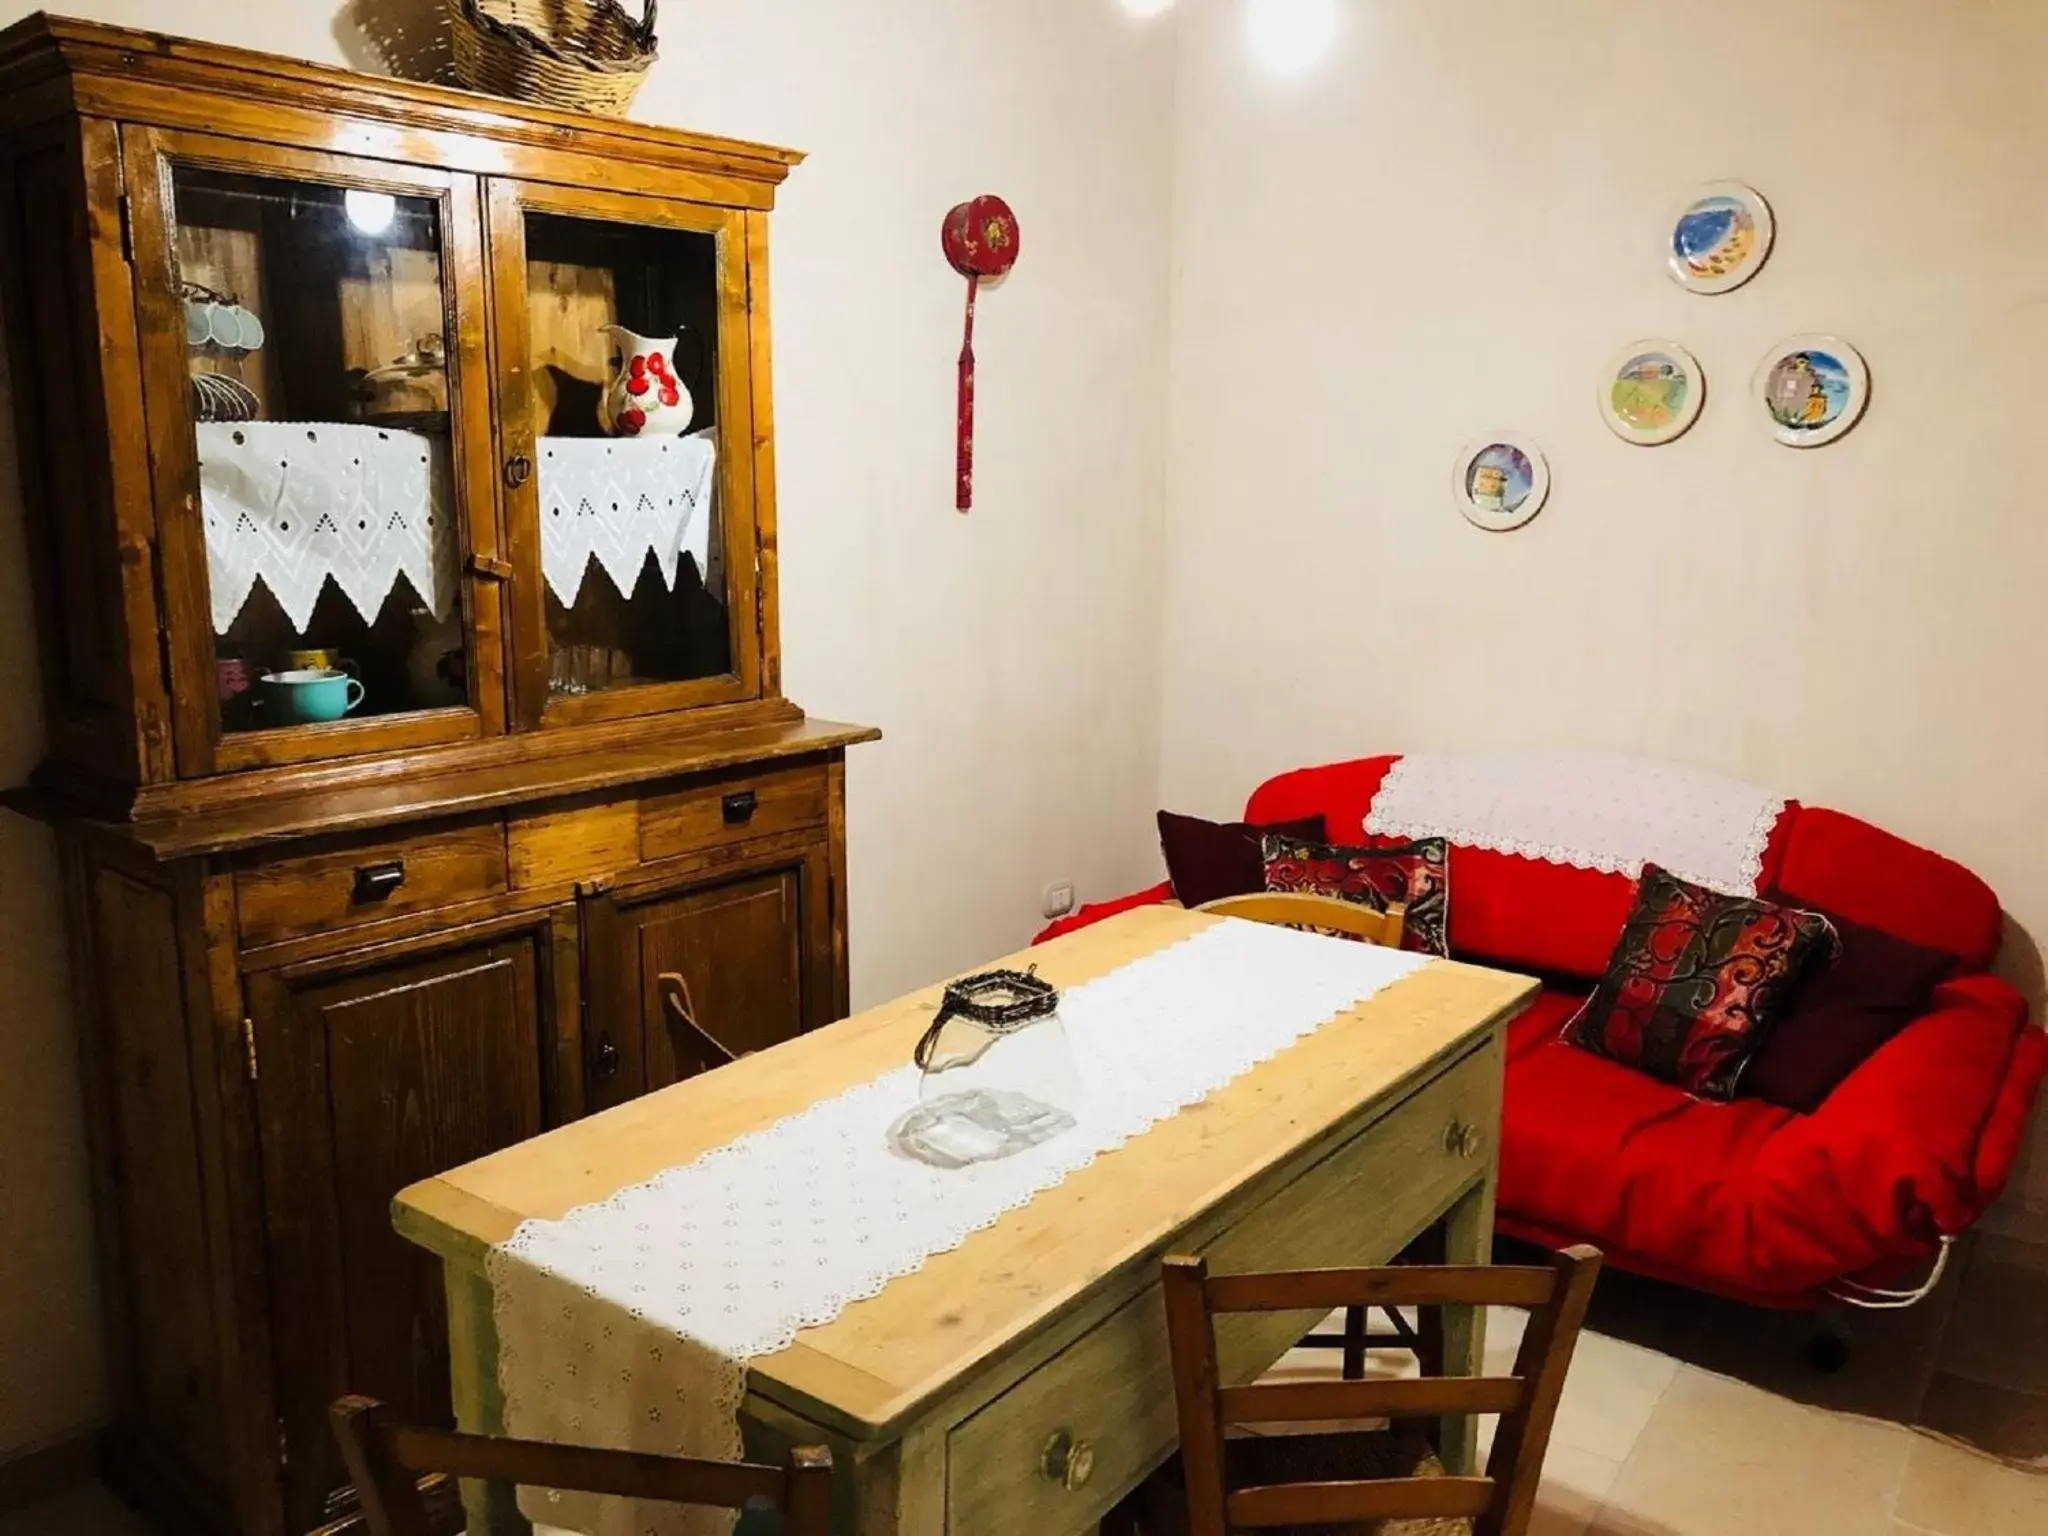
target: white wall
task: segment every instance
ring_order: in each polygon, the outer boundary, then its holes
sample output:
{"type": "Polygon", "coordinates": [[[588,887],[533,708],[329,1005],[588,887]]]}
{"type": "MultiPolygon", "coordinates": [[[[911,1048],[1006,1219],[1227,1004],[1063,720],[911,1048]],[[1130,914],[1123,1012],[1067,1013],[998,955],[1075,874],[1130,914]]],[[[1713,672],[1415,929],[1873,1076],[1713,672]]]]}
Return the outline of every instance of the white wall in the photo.
{"type": "MultiPolygon", "coordinates": [[[[2048,718],[2040,700],[2048,641],[2048,521],[2039,514],[2040,358],[2048,344],[2048,203],[2038,195],[2048,136],[2048,27],[2028,0],[1731,0],[1704,9],[1576,0],[1346,0],[1344,38],[1318,71],[1280,84],[1249,64],[1231,5],[1213,0],[1185,17],[1178,94],[1162,795],[1166,803],[1220,814],[1279,768],[1389,750],[1569,742],[1663,755],[1752,778],[1858,814],[1964,861],[1994,884],[2016,921],[2006,963],[2039,1001],[2039,938],[2048,937],[2048,718]],[[1863,350],[1875,380],[1867,420],[1836,445],[1799,453],[1771,442],[1747,394],[1754,366],[1775,339],[1800,330],[1838,330],[1863,350]],[[1777,210],[1778,250],[1750,287],[1712,299],[1680,290],[1660,265],[1670,212],[1695,183],[1748,179],[1777,210]],[[1710,378],[1707,410],[1690,435],[1667,448],[1634,448],[1610,434],[1594,410],[1595,375],[1615,347],[1659,334],[1688,345],[1710,378]],[[1451,506],[1452,461],[1463,440],[1504,426],[1534,435],[1554,472],[1550,506],[1524,532],[1491,536],[1465,525],[1451,506]]],[[[2048,1237],[2048,1155],[2036,1165],[2007,1221],[2048,1237]]]]}
{"type": "MultiPolygon", "coordinates": [[[[2032,511],[2033,362],[2048,340],[2048,208],[2038,197],[2048,39],[2029,0],[1732,0],[1703,12],[1589,0],[1346,0],[1345,38],[1318,72],[1276,84],[1246,61],[1232,0],[1182,0],[1177,85],[1171,29],[1126,22],[1112,0],[947,4],[942,0],[756,0],[679,7],[636,115],[810,147],[777,214],[775,292],[787,687],[813,713],[880,723],[890,738],[851,760],[855,994],[881,998],[1022,940],[1041,884],[1067,875],[1098,896],[1149,878],[1154,800],[1222,813],[1278,768],[1370,751],[1557,740],[1656,752],[1754,777],[1867,816],[1982,870],[2018,919],[2010,964],[2035,993],[2048,917],[2048,717],[2038,704],[2048,523],[2032,511]],[[981,506],[965,520],[950,511],[952,373],[962,292],[935,250],[941,212],[980,190],[1005,192],[1024,219],[1025,261],[982,308],[981,506]],[[1745,399],[1755,361],[1783,333],[1833,327],[1862,346],[1877,381],[1868,421],[1838,445],[1801,456],[1767,441],[1745,399]],[[1778,208],[1780,249],[1754,286],[1718,300],[1684,294],[1658,266],[1666,210],[1693,183],[1744,176],[1778,208]],[[1695,432],[1667,449],[1628,448],[1593,413],[1594,371],[1615,345],[1657,333],[1686,342],[1708,370],[1713,397],[1695,432]],[[1452,453],[1468,435],[1504,425],[1536,435],[1556,477],[1551,507],[1524,533],[1488,538],[1449,508],[1452,453]]],[[[0,1452],[90,1420],[100,1409],[82,1154],[47,840],[0,817],[0,967],[12,1004],[0,1061],[0,1452]]],[[[367,62],[361,20],[387,32],[414,0],[255,6],[244,0],[72,0],[97,16],[333,61],[367,62]]],[[[19,779],[40,752],[13,475],[0,463],[0,778],[19,779]]],[[[2048,1233],[2048,1155],[2034,1174],[2004,1221],[2048,1233]]]]}
{"type": "MultiPolygon", "coordinates": [[[[746,4],[678,6],[664,22],[664,56],[633,115],[812,149],[784,192],[774,239],[785,686],[813,714],[880,724],[888,738],[850,758],[851,918],[856,999],[883,998],[1021,944],[1036,927],[1039,889],[1060,875],[1102,894],[1147,876],[1155,776],[1172,50],[1170,36],[1129,23],[1107,0],[1039,0],[1021,7],[920,0],[747,0],[746,4]],[[953,381],[965,287],[940,257],[937,228],[947,207],[981,191],[1001,191],[1019,211],[1025,242],[1019,270],[981,306],[979,505],[970,518],[952,511],[953,381]]],[[[50,844],[42,831],[0,815],[0,968],[11,1002],[0,1065],[0,1453],[91,1421],[101,1410],[85,1180],[50,844]]],[[[71,0],[68,11],[326,61],[367,63],[360,20],[383,32],[428,0],[367,0],[335,18],[333,0],[71,0]]],[[[42,750],[14,473],[0,467],[0,781],[18,782],[42,750]]],[[[4,0],[0,24],[35,7],[4,0]]]]}

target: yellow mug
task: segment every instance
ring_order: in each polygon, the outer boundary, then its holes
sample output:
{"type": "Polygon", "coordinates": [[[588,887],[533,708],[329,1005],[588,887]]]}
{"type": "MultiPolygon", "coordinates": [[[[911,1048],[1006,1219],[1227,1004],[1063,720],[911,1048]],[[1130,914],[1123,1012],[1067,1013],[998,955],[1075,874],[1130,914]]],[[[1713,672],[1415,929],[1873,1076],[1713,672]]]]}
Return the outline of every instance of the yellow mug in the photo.
{"type": "Polygon", "coordinates": [[[285,656],[285,666],[283,670],[317,672],[335,671],[353,673],[357,670],[356,664],[339,656],[332,648],[311,648],[286,651],[285,656]]]}

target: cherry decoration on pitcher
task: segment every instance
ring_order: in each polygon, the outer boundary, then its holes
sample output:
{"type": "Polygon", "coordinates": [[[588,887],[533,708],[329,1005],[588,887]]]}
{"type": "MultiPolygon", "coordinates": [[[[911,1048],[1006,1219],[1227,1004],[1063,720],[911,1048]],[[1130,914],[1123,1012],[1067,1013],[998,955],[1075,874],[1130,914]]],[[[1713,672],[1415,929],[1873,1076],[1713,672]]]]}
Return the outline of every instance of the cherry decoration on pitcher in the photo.
{"type": "Polygon", "coordinates": [[[1001,197],[985,195],[953,208],[944,221],[941,242],[950,265],[968,280],[964,346],[960,354],[956,472],[958,509],[964,513],[971,508],[973,493],[974,383],[975,363],[973,337],[979,284],[985,279],[1000,279],[1012,269],[1019,255],[1020,233],[1017,217],[1001,197]]]}

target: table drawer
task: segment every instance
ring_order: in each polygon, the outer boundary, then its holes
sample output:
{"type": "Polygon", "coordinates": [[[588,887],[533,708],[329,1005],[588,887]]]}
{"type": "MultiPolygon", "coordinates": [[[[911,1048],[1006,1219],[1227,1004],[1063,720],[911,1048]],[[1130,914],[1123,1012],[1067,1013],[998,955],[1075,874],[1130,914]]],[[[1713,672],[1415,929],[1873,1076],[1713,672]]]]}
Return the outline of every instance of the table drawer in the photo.
{"type": "Polygon", "coordinates": [[[509,888],[503,824],[492,821],[387,839],[322,846],[310,852],[252,862],[235,874],[236,903],[243,946],[253,946],[503,893],[509,888]]]}
{"type": "MultiPolygon", "coordinates": [[[[1163,1305],[1156,1283],[950,1432],[948,1447],[948,1529],[957,1536],[1034,1536],[1089,1527],[1168,1453],[1178,1438],[1163,1305]],[[1071,1456],[1064,1463],[1072,1475],[1061,1482],[1057,1446],[1070,1445],[1088,1462],[1084,1478],[1071,1456]]],[[[1484,1170],[1498,1135],[1501,1057],[1492,1045],[1432,1081],[1297,1178],[1264,1198],[1205,1246],[1218,1273],[1367,1264],[1388,1260],[1484,1170]]],[[[1225,1318],[1218,1331],[1219,1362],[1227,1379],[1254,1380],[1320,1318],[1314,1316],[1225,1318]]]]}
{"type": "MultiPolygon", "coordinates": [[[[1496,1042],[1463,1060],[1219,1235],[1205,1249],[1213,1273],[1340,1267],[1388,1262],[1490,1166],[1498,1141],[1503,1070],[1502,1047],[1496,1042]]],[[[1253,1380],[1322,1318],[1313,1314],[1240,1314],[1219,1320],[1219,1366],[1233,1380],[1253,1380]]]]}
{"type": "Polygon", "coordinates": [[[828,779],[824,768],[808,766],[720,775],[694,782],[682,788],[646,797],[641,804],[641,855],[650,862],[761,836],[827,825],[829,801],[828,779]]]}

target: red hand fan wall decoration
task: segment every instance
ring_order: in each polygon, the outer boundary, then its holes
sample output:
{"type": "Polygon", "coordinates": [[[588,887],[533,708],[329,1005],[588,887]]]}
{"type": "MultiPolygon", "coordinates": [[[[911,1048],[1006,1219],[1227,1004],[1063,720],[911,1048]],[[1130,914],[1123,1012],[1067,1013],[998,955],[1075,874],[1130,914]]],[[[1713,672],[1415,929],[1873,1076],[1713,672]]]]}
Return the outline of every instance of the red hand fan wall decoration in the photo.
{"type": "Polygon", "coordinates": [[[979,285],[983,279],[1000,279],[1012,269],[1019,253],[1020,233],[1016,215],[999,196],[986,195],[955,207],[946,217],[942,232],[943,249],[952,267],[968,279],[965,338],[959,360],[959,384],[956,470],[958,510],[965,512],[971,508],[973,491],[975,368],[973,337],[979,285]]]}

